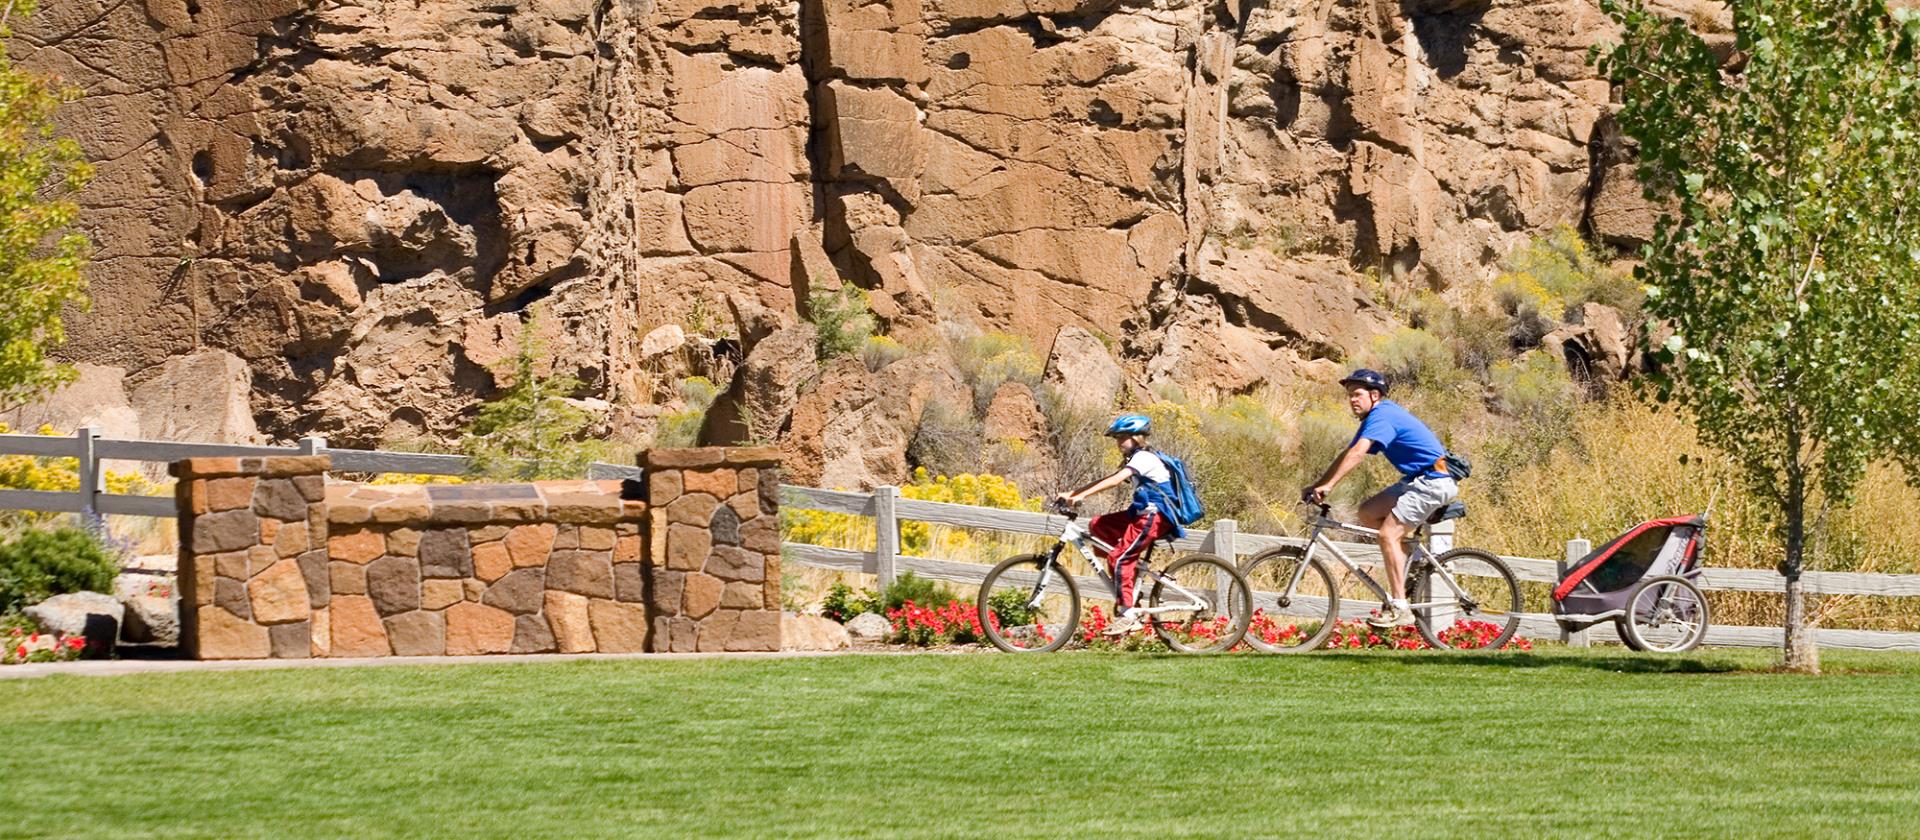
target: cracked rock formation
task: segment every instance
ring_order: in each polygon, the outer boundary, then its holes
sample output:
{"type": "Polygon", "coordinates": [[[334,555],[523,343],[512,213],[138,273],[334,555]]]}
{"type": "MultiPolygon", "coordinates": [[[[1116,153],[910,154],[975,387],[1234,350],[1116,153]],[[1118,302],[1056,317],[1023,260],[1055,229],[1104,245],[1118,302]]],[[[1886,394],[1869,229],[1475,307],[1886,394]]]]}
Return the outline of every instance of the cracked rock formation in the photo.
{"type": "MultiPolygon", "coordinates": [[[[1129,383],[1179,382],[1189,393],[1228,393],[1335,369],[1393,324],[1373,300],[1378,277],[1421,285],[1464,300],[1478,293],[1509,249],[1562,223],[1623,246],[1644,240],[1652,220],[1608,121],[1609,91],[1584,58],[1611,31],[1592,0],[509,0],[69,0],[40,9],[14,46],[23,62],[84,89],[60,120],[100,167],[81,203],[97,245],[91,312],[73,317],[66,353],[123,390],[144,429],[202,429],[233,438],[326,434],[342,445],[454,434],[489,394],[531,311],[556,365],[615,408],[610,434],[644,433],[674,389],[648,336],[669,325],[733,338],[686,345],[722,375],[770,336],[790,335],[815,284],[857,283],[890,335],[930,335],[950,324],[1016,332],[1044,350],[1061,330],[1114,343],[1129,383]],[[217,418],[148,419],[171,411],[183,363],[218,371],[217,418]],[[234,399],[251,407],[244,424],[229,417],[234,399]]],[[[1705,32],[1725,32],[1726,11],[1715,3],[1669,3],[1705,32]]],[[[733,404],[793,406],[794,399],[736,394],[733,404]]],[[[757,429],[783,430],[784,418],[753,417],[757,429]]],[[[755,370],[791,368],[766,351],[755,370]]]]}

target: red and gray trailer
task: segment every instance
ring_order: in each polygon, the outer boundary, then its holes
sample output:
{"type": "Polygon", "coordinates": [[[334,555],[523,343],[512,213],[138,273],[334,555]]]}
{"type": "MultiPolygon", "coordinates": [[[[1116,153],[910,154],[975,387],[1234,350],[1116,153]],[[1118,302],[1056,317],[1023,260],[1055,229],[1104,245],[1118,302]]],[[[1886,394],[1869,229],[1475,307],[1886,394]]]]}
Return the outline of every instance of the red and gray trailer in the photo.
{"type": "Polygon", "coordinates": [[[1639,524],[1572,564],[1552,591],[1551,604],[1553,615],[1567,631],[1577,631],[1605,621],[1614,622],[1624,643],[1636,650],[1677,653],[1695,648],[1704,637],[1709,620],[1709,607],[1698,584],[1707,520],[1704,514],[1655,519],[1639,524]]]}

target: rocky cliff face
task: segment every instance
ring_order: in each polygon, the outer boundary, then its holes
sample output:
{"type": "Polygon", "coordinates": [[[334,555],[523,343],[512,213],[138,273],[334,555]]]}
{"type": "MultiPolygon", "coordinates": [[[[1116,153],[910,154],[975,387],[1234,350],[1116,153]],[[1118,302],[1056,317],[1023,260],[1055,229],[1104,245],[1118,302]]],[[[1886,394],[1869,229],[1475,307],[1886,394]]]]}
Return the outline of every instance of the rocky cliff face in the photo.
{"type": "MultiPolygon", "coordinates": [[[[677,347],[642,347],[657,327],[719,324],[752,350],[801,321],[809,288],[844,278],[870,290],[875,314],[893,336],[935,335],[945,323],[1019,332],[1044,351],[1065,326],[1113,341],[1130,382],[1227,393],[1336,366],[1391,325],[1373,299],[1380,277],[1470,298],[1513,244],[1566,222],[1619,245],[1645,237],[1650,218],[1606,124],[1608,87],[1585,62],[1585,50],[1609,31],[1590,0],[804,0],[72,0],[43,8],[16,50],[87,91],[63,122],[100,164],[83,214],[98,244],[92,312],[74,318],[67,355],[93,364],[89,388],[174,393],[186,384],[243,394],[266,437],[319,433],[352,443],[453,431],[495,384],[492,368],[511,353],[525,312],[537,309],[556,362],[616,407],[613,432],[644,432],[685,362],[677,347]],[[189,373],[235,359],[243,373],[211,385],[189,373]]],[[[1723,10],[1680,8],[1710,30],[1723,10]]]]}

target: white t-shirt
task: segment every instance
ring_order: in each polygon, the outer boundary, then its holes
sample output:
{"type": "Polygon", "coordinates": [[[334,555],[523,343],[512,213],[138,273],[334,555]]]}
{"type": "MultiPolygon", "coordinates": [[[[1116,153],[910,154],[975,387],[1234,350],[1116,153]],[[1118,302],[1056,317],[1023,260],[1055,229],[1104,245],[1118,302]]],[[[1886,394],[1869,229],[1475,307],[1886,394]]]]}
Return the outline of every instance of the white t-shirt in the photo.
{"type": "Polygon", "coordinates": [[[1164,462],[1150,451],[1143,449],[1136,451],[1130,456],[1125,465],[1134,475],[1148,482],[1157,484],[1171,481],[1170,473],[1164,462]]]}

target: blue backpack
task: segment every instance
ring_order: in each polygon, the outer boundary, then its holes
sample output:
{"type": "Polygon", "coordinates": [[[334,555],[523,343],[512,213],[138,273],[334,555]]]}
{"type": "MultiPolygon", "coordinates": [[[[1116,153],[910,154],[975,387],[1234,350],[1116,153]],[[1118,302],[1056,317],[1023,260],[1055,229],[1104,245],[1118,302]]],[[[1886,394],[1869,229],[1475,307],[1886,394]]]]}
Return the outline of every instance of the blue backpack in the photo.
{"type": "Polygon", "coordinates": [[[1169,471],[1170,479],[1166,488],[1157,488],[1164,501],[1160,506],[1179,526],[1194,525],[1205,516],[1205,509],[1189,476],[1187,467],[1181,459],[1154,449],[1153,454],[1160,458],[1169,471]]]}

